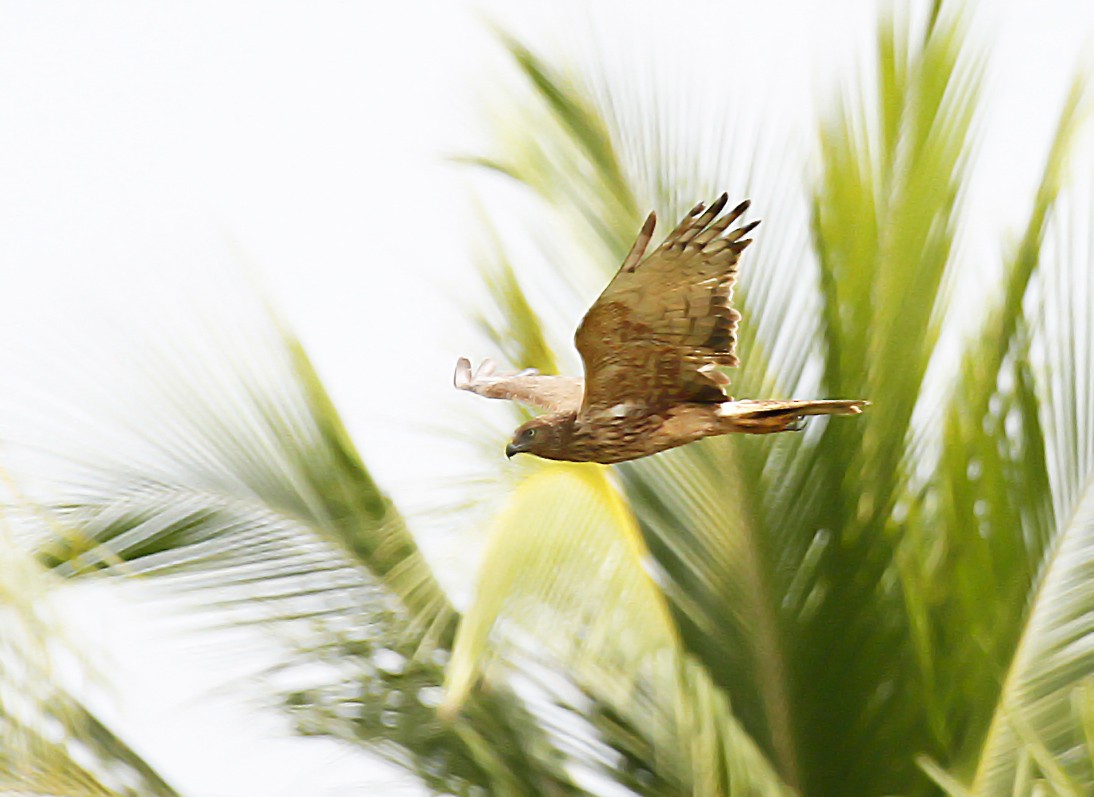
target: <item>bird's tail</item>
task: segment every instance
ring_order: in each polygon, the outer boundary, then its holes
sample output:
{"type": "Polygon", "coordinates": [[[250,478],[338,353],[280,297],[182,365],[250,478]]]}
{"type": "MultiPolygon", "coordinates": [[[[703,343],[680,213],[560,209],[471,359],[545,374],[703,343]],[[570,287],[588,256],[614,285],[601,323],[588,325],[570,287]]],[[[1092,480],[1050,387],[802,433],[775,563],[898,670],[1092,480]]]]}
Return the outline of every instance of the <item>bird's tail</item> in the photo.
{"type": "Polygon", "coordinates": [[[806,417],[816,415],[860,415],[869,402],[861,400],[742,400],[724,403],[718,414],[727,420],[736,432],[763,434],[787,431],[800,431],[804,426],[806,417]]]}

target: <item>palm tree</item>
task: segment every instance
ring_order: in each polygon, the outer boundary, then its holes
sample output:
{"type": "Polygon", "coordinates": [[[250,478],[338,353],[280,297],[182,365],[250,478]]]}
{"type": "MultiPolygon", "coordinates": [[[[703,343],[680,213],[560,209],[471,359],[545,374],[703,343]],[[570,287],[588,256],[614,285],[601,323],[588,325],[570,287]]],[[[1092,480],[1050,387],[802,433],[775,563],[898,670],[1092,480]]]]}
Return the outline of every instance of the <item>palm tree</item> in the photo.
{"type": "Polygon", "coordinates": [[[442,590],[399,512],[373,480],[297,339],[270,311],[223,351],[211,331],[148,361],[156,381],[142,427],[128,430],[139,456],[100,456],[70,469],[64,498],[48,500],[36,539],[38,560],[55,576],[148,575],[278,633],[286,642],[284,666],[312,673],[314,681],[282,695],[301,732],[350,740],[403,765],[436,793],[789,795],[1086,794],[1094,783],[1094,244],[1090,185],[1063,185],[1084,99],[1081,81],[1069,94],[1021,240],[1002,264],[986,313],[970,321],[954,303],[983,59],[968,46],[962,16],[934,4],[921,31],[904,21],[880,24],[874,89],[849,89],[821,124],[817,174],[806,186],[777,148],[740,151],[729,119],[666,123],[671,101],[604,70],[568,76],[511,39],[507,44],[533,96],[509,117],[494,153],[471,161],[506,175],[536,200],[556,232],[544,257],[564,270],[515,269],[495,238],[483,265],[495,306],[483,311],[482,327],[511,362],[554,371],[575,319],[625,253],[647,207],[670,219],[700,196],[749,195],[780,222],[750,249],[737,302],[745,317],[736,395],[869,397],[869,416],[772,439],[715,439],[618,467],[525,463],[506,491],[478,490],[496,506],[473,599],[461,614],[442,590]],[[571,303],[570,324],[552,323],[537,299],[549,283],[571,303]]]}

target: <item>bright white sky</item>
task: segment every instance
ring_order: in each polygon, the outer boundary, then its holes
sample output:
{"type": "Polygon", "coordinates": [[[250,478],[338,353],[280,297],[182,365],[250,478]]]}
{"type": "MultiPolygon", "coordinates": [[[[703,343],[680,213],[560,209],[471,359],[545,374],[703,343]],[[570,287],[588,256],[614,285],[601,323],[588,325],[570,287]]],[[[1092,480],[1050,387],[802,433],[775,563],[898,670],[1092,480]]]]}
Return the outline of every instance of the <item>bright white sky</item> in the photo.
{"type": "MultiPolygon", "coordinates": [[[[94,325],[135,314],[147,286],[163,278],[194,286],[244,252],[302,337],[374,472],[412,514],[428,505],[423,486],[457,476],[467,467],[424,430],[422,417],[458,418],[462,399],[449,386],[457,355],[489,356],[465,316],[473,296],[471,176],[443,156],[484,150],[480,110],[503,61],[476,8],[549,48],[589,18],[576,4],[422,1],[414,3],[264,2],[148,3],[0,3],[0,333],[6,352],[0,362],[43,360],[45,371],[64,367],[64,341],[92,333],[94,325]],[[374,390],[379,373],[415,388],[394,407],[374,390]]],[[[273,739],[285,726],[275,718],[246,711],[232,695],[207,693],[253,664],[211,650],[187,651],[151,610],[129,611],[84,630],[105,640],[126,673],[115,715],[138,749],[186,793],[197,796],[399,794],[394,779],[352,750],[313,740],[273,739]]],[[[756,68],[746,79],[765,96],[771,125],[799,126],[814,117],[812,105],[872,29],[873,2],[866,0],[787,0],[777,3],[604,3],[595,15],[622,45],[696,54],[696,70],[717,70],[719,51],[756,68]]],[[[1094,5],[1087,0],[981,0],[977,31],[993,47],[984,147],[977,167],[985,179],[972,211],[989,234],[971,243],[989,253],[998,231],[1018,223],[1027,206],[1061,101],[1080,52],[1094,40],[1094,5]]],[[[429,552],[442,566],[466,544],[467,538],[423,520],[429,552]]],[[[94,606],[116,611],[119,602],[97,594],[94,606]]],[[[490,209],[491,183],[474,186],[490,209]]]]}

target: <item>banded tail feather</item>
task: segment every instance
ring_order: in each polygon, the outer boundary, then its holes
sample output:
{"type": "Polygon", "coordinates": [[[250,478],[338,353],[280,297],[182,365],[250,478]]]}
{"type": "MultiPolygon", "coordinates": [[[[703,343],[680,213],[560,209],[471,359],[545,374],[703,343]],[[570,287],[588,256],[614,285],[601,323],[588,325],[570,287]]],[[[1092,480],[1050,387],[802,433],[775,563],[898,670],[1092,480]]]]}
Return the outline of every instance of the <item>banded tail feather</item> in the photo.
{"type": "Polygon", "coordinates": [[[754,434],[762,434],[802,430],[807,416],[826,415],[859,415],[870,402],[859,400],[741,400],[721,404],[718,415],[730,421],[735,431],[754,434]]]}

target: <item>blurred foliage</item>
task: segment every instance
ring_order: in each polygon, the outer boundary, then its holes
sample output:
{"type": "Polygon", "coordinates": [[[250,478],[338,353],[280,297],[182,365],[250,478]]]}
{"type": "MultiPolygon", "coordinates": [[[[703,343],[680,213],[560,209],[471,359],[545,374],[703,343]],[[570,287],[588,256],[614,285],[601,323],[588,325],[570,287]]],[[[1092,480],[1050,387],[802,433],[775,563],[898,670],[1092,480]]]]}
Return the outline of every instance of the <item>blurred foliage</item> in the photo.
{"type": "Polygon", "coordinates": [[[72,669],[79,658],[62,631],[59,609],[50,598],[56,594],[57,582],[14,538],[14,517],[26,510],[22,497],[6,473],[0,470],[0,495],[7,510],[0,513],[0,654],[0,795],[65,795],[71,797],[174,797],[178,793],[64,687],[56,673],[72,669]]]}
{"type": "MultiPolygon", "coordinates": [[[[783,153],[741,150],[726,121],[699,147],[687,104],[661,105],[654,88],[592,65],[566,73],[513,39],[503,39],[529,89],[509,107],[492,153],[467,160],[509,177],[536,202],[553,240],[587,255],[547,274],[586,306],[628,250],[646,207],[671,220],[701,192],[752,196],[778,223],[749,250],[736,302],[744,314],[736,395],[868,398],[873,406],[859,421],[819,422],[800,435],[710,440],[616,468],[530,463],[494,514],[474,598],[461,617],[440,588],[401,515],[368,471],[298,340],[272,313],[234,347],[170,352],[155,367],[160,410],[138,432],[159,454],[129,471],[106,457],[50,509],[58,523],[40,536],[39,561],[60,576],[143,574],[293,639],[278,670],[309,674],[281,697],[301,731],[360,744],[403,766],[435,793],[713,795],[1082,795],[1094,788],[1094,185],[1067,185],[1068,161],[1084,112],[1085,86],[1078,80],[1064,105],[1026,225],[980,318],[953,301],[977,129],[984,58],[967,44],[966,19],[952,7],[934,3],[925,21],[883,19],[871,73],[848,85],[819,124],[816,177],[806,185],[783,153]]],[[[485,278],[496,306],[483,309],[480,325],[513,364],[554,370],[573,327],[552,328],[531,268],[517,270],[494,235],[487,246],[485,278]]],[[[139,761],[121,746],[98,747],[99,759],[139,761]]],[[[71,721],[69,732],[84,740],[106,732],[71,721]]]]}

